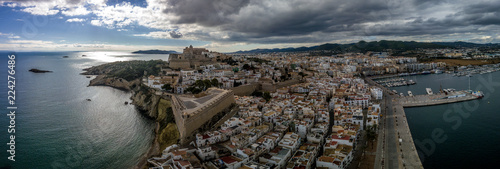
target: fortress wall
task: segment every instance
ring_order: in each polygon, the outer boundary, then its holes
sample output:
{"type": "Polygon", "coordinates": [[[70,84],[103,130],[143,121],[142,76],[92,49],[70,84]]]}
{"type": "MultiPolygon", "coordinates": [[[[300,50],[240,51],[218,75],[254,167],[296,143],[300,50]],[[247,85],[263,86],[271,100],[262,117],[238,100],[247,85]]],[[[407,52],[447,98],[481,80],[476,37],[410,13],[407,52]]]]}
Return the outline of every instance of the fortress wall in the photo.
{"type": "Polygon", "coordinates": [[[179,132],[180,134],[180,138],[182,138],[186,137],[185,133],[186,133],[185,129],[184,125],[185,126],[184,120],[182,116],[182,112],[180,109],[180,107],[179,100],[172,96],[171,97],[173,113],[175,118],[175,121],[179,132]]]}
{"type": "Polygon", "coordinates": [[[182,111],[178,108],[177,99],[172,99],[175,107],[174,112],[176,123],[178,127],[181,138],[181,143],[187,143],[194,138],[194,135],[197,130],[207,122],[211,120],[213,116],[222,111],[228,107],[233,103],[235,103],[233,91],[232,93],[231,91],[226,93],[222,96],[210,102],[210,104],[206,105],[201,109],[199,109],[197,113],[187,118],[182,118],[182,111]]]}
{"type": "Polygon", "coordinates": [[[264,92],[275,92],[276,90],[276,85],[269,83],[262,83],[261,90],[264,92]]]}
{"type": "Polygon", "coordinates": [[[300,83],[300,81],[296,79],[291,79],[293,80],[289,80],[282,82],[276,83],[276,89],[277,89],[288,86],[300,83]]]}
{"type": "Polygon", "coordinates": [[[263,92],[276,92],[277,89],[288,86],[300,83],[300,81],[295,79],[291,79],[293,80],[288,80],[283,82],[279,82],[274,84],[268,83],[262,83],[261,90],[263,92]]]}
{"type": "Polygon", "coordinates": [[[177,60],[171,59],[173,60],[169,60],[169,67],[173,69],[184,68],[190,68],[190,64],[189,60],[177,60]]]}
{"type": "Polygon", "coordinates": [[[251,95],[254,91],[258,89],[259,85],[258,83],[254,83],[254,84],[243,85],[236,87],[231,88],[230,90],[232,90],[234,94],[234,95],[241,96],[246,96],[251,95]]]}

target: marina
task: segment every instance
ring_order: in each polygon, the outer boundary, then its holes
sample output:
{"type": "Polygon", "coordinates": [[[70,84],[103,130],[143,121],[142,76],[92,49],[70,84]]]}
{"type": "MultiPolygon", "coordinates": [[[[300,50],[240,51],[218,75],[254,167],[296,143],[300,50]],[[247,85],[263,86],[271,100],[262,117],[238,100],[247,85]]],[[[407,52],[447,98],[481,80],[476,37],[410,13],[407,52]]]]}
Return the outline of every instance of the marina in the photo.
{"type": "Polygon", "coordinates": [[[451,72],[453,71],[447,72],[454,75],[452,76],[458,76],[456,77],[465,76],[471,77],[471,76],[480,74],[480,75],[494,72],[499,71],[500,71],[500,64],[494,64],[492,65],[474,66],[464,66],[458,67],[458,69],[459,70],[451,72]]]}
{"type": "Polygon", "coordinates": [[[402,86],[413,85],[417,83],[411,79],[409,80],[402,78],[392,78],[388,79],[375,81],[378,83],[384,86],[385,87],[395,87],[402,86]]]}

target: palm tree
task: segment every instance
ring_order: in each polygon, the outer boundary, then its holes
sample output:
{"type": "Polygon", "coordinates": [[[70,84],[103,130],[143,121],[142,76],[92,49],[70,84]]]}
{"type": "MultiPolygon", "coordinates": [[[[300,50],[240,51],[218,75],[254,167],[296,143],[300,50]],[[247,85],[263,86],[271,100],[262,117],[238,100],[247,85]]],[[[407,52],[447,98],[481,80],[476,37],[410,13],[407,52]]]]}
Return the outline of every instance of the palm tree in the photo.
{"type": "Polygon", "coordinates": [[[367,142],[368,141],[370,142],[372,147],[373,147],[373,142],[376,138],[376,134],[375,129],[376,131],[376,125],[372,125],[374,126],[369,126],[366,131],[367,142]]]}

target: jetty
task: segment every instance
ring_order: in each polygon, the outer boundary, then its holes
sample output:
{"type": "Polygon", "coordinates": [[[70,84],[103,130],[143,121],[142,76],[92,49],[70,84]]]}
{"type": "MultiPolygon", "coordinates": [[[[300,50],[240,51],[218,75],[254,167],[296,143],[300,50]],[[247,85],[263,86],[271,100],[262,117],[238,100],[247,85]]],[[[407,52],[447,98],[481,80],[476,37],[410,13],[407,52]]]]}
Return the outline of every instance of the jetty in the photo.
{"type": "Polygon", "coordinates": [[[417,95],[410,97],[408,96],[397,99],[401,104],[404,108],[409,107],[430,106],[435,105],[452,103],[465,101],[472,100],[480,98],[480,97],[471,94],[470,92],[466,91],[454,91],[456,92],[446,93],[448,94],[442,93],[437,93],[430,95],[417,95]]]}

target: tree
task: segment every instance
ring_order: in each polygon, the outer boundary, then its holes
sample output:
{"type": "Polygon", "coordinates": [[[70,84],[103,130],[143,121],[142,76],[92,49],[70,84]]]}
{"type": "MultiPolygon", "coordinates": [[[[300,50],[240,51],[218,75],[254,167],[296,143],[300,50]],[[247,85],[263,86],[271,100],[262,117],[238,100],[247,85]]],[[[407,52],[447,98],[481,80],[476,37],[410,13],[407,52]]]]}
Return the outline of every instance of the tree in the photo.
{"type": "Polygon", "coordinates": [[[376,127],[375,125],[373,126],[369,126],[366,131],[367,142],[368,141],[370,142],[372,147],[373,147],[373,142],[376,138],[376,127]]]}
{"type": "Polygon", "coordinates": [[[211,87],[212,85],[211,81],[207,79],[203,80],[203,90],[205,90],[211,87]]]}
{"type": "Polygon", "coordinates": [[[211,80],[211,85],[215,87],[219,87],[220,85],[220,84],[216,78],[215,78],[211,80]]]}
{"type": "Polygon", "coordinates": [[[307,75],[302,72],[297,73],[303,78],[305,76],[307,75]]]}
{"type": "Polygon", "coordinates": [[[202,90],[198,88],[194,88],[192,91],[193,94],[197,94],[201,92],[202,92],[202,90]]]}
{"type": "Polygon", "coordinates": [[[194,87],[196,87],[202,89],[204,87],[204,83],[203,80],[196,80],[194,84],[193,83],[194,87]]]}
{"type": "Polygon", "coordinates": [[[264,92],[263,95],[263,97],[266,101],[267,102],[272,98],[269,92],[264,92]]]}
{"type": "Polygon", "coordinates": [[[173,89],[171,86],[171,84],[164,84],[161,88],[166,91],[169,91],[173,89]]]}
{"type": "Polygon", "coordinates": [[[249,70],[251,68],[250,65],[246,64],[244,64],[242,68],[246,70],[249,70]]]}

